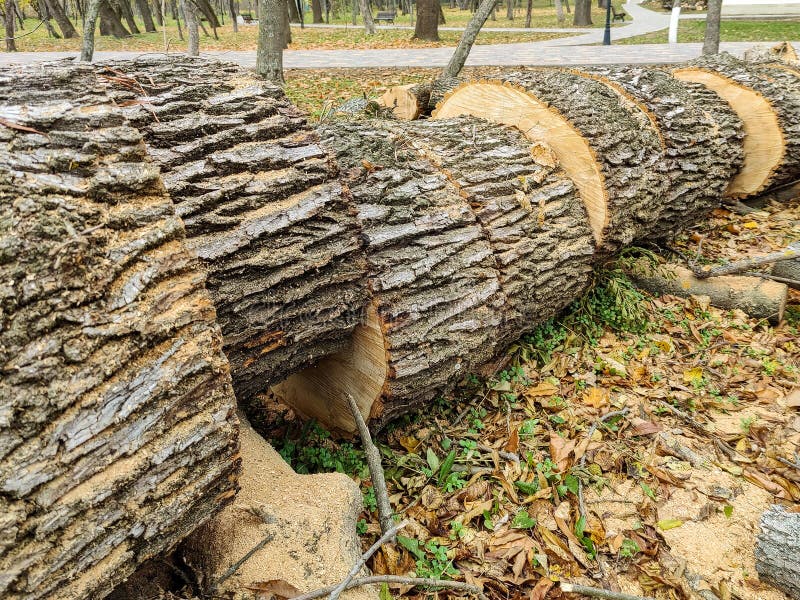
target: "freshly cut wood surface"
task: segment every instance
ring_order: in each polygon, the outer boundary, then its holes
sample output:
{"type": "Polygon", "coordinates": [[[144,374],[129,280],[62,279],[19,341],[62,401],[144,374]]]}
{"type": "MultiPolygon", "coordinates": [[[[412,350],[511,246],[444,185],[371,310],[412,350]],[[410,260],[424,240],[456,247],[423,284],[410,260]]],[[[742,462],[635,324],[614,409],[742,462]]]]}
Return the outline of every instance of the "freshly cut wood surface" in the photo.
{"type": "Polygon", "coordinates": [[[563,169],[575,184],[587,209],[589,221],[600,251],[612,251],[635,240],[654,235],[659,231],[659,218],[665,204],[666,181],[657,168],[663,148],[658,132],[635,104],[621,102],[619,94],[594,80],[559,70],[538,70],[511,73],[500,79],[464,83],[445,95],[432,116],[437,119],[469,114],[518,128],[531,140],[551,146],[563,169]]]}
{"type": "Polygon", "coordinates": [[[151,58],[112,63],[114,75],[135,79],[136,83],[114,87],[118,97],[139,102],[127,110],[133,123],[142,130],[151,153],[162,168],[164,182],[187,229],[188,243],[209,269],[208,282],[224,337],[238,399],[244,403],[290,374],[343,347],[356,324],[362,321],[366,302],[366,267],[350,198],[337,179],[335,165],[302,115],[276,86],[256,78],[235,65],[184,58],[151,58]]]}
{"type": "Polygon", "coordinates": [[[163,188],[157,167],[147,159],[139,131],[129,125],[98,84],[92,67],[56,63],[9,71],[1,78],[0,177],[0,300],[3,317],[0,346],[0,596],[8,600],[102,598],[142,562],[178,542],[232,498],[236,490],[238,426],[229,372],[201,264],[186,246],[184,228],[163,188]]]}
{"type": "Polygon", "coordinates": [[[569,179],[557,168],[551,151],[531,143],[516,131],[474,118],[461,118],[444,121],[411,123],[371,120],[361,123],[343,123],[321,127],[322,140],[334,150],[353,193],[365,239],[373,302],[366,325],[357,328],[350,347],[295,375],[274,389],[279,396],[295,407],[343,430],[354,429],[346,408],[346,393],[352,393],[364,415],[382,423],[447,391],[464,376],[487,364],[523,333],[555,313],[580,294],[587,285],[594,246],[582,203],[569,179]]]}
{"type": "Polygon", "coordinates": [[[800,78],[784,69],[771,68],[755,63],[746,63],[726,54],[713,57],[704,57],[672,72],[680,80],[702,83],[717,93],[730,104],[744,123],[745,135],[744,145],[745,161],[744,166],[728,188],[728,195],[737,198],[752,196],[770,188],[800,179],[800,78]]]}
{"type": "Polygon", "coordinates": [[[602,83],[616,89],[636,104],[649,118],[659,133],[664,150],[661,166],[669,182],[666,205],[659,218],[660,225],[653,236],[668,237],[691,226],[707,216],[712,209],[720,205],[723,194],[731,178],[742,165],[743,159],[741,122],[725,103],[708,96],[714,96],[701,85],[699,90],[686,89],[697,85],[678,81],[662,70],[639,66],[604,66],[584,69],[576,74],[595,78],[602,83]]]}
{"type": "Polygon", "coordinates": [[[395,117],[402,120],[415,120],[422,114],[427,106],[427,101],[430,94],[430,90],[415,84],[408,84],[390,88],[379,98],[378,102],[380,105],[391,109],[395,117]]]}

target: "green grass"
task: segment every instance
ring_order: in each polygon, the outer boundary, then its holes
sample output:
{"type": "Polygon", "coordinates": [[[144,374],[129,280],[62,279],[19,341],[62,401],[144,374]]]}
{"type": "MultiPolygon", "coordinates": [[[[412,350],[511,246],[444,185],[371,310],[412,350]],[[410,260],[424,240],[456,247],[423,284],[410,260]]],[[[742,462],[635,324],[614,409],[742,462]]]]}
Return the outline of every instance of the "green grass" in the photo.
{"type": "MultiPolygon", "coordinates": [[[[725,42],[746,41],[760,42],[765,41],[779,41],[800,39],[800,20],[778,20],[774,21],[760,20],[731,20],[721,22],[720,39],[725,42]]],[[[705,30],[705,21],[686,20],[680,22],[678,33],[678,42],[703,42],[705,30]]],[[[616,41],[615,44],[652,44],[668,42],[668,30],[659,31],[616,41]]]]}
{"type": "MultiPolygon", "coordinates": [[[[361,26],[344,29],[312,28],[302,29],[298,26],[292,26],[293,39],[289,49],[334,49],[405,48],[455,46],[460,38],[460,31],[440,31],[440,42],[426,42],[412,39],[413,32],[408,30],[379,30],[374,36],[367,36],[361,26]]],[[[201,34],[200,41],[201,51],[218,50],[232,50],[255,51],[257,44],[257,26],[240,26],[238,33],[234,33],[227,19],[225,24],[217,30],[219,39],[201,34]]],[[[159,32],[138,34],[122,39],[96,34],[96,50],[127,50],[147,52],[164,51],[164,40],[163,33],[159,27],[159,32]]],[[[17,40],[18,51],[76,51],[80,49],[80,39],[54,39],[49,37],[45,28],[41,27],[33,33],[17,40]]],[[[565,36],[570,34],[555,32],[539,33],[522,30],[511,32],[480,32],[476,44],[496,44],[541,41],[565,36]]],[[[168,47],[172,51],[184,49],[186,42],[180,40],[177,25],[170,19],[167,26],[168,47]]],[[[17,35],[33,31],[39,21],[29,18],[25,23],[25,31],[19,31],[17,35]]],[[[143,31],[143,25],[137,23],[143,31]]]]}

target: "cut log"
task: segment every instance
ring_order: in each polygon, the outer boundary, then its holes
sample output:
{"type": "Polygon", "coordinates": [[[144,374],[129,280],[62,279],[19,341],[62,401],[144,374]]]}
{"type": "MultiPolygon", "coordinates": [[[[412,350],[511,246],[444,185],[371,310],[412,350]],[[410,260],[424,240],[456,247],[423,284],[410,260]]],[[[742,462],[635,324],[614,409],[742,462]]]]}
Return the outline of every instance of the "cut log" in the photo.
{"type": "Polygon", "coordinates": [[[339,429],[354,430],[347,410],[346,393],[352,393],[365,418],[371,418],[379,425],[402,412],[418,407],[452,388],[460,379],[488,362],[525,331],[559,311],[587,286],[593,244],[584,209],[570,181],[555,168],[552,153],[527,141],[520,134],[477,119],[461,118],[439,122],[390,122],[342,123],[321,128],[322,139],[335,151],[354,196],[365,239],[373,301],[366,326],[357,328],[350,347],[291,377],[275,389],[277,395],[302,412],[339,429]]]}
{"type": "Polygon", "coordinates": [[[756,569],[761,580],[780,589],[794,599],[800,599],[800,512],[791,512],[782,506],[774,505],[764,512],[761,518],[761,528],[755,549],[756,569]]]}
{"type": "Polygon", "coordinates": [[[701,58],[672,72],[677,79],[704,84],[727,101],[744,123],[744,165],[726,191],[729,196],[740,199],[756,195],[770,188],[800,179],[800,78],[782,69],[768,68],[755,64],[746,63],[726,54],[701,58]]]}
{"type": "Polygon", "coordinates": [[[394,116],[399,119],[404,120],[416,120],[424,113],[427,108],[430,91],[430,87],[425,85],[411,84],[406,85],[396,86],[388,89],[378,100],[378,104],[384,107],[391,109],[394,116]]]}
{"type": "Polygon", "coordinates": [[[776,262],[771,269],[771,274],[778,277],[794,282],[787,285],[795,289],[800,289],[800,259],[776,262]]]}
{"type": "Polygon", "coordinates": [[[56,64],[8,70],[1,79],[0,136],[0,304],[3,316],[0,344],[0,596],[8,600],[102,598],[140,563],[175,544],[234,497],[238,467],[238,423],[228,367],[201,265],[184,243],[184,228],[163,188],[157,168],[146,158],[141,136],[99,90],[93,67],[56,64]]]}
{"type": "Polygon", "coordinates": [[[666,203],[666,180],[658,170],[662,149],[658,133],[646,115],[634,104],[621,102],[619,95],[599,82],[564,71],[541,70],[508,74],[501,80],[486,80],[462,84],[447,94],[433,113],[433,118],[439,119],[469,114],[516,127],[533,141],[546,143],[552,148],[565,172],[574,182],[587,209],[589,221],[600,251],[612,251],[633,241],[657,234],[663,225],[660,216],[666,203]]]}
{"type": "Polygon", "coordinates": [[[112,84],[119,84],[119,74],[124,75],[123,86],[117,86],[118,99],[139,102],[128,109],[128,116],[143,133],[152,155],[162,167],[164,181],[187,228],[188,243],[209,268],[208,286],[216,307],[238,399],[245,404],[269,385],[343,347],[356,324],[362,322],[366,303],[366,266],[350,197],[337,180],[335,165],[304,118],[277,86],[255,78],[235,65],[184,58],[141,58],[134,61],[113,63],[112,84]]]}
{"type": "Polygon", "coordinates": [[[743,164],[742,140],[743,136],[741,122],[727,105],[717,98],[714,108],[719,110],[719,121],[707,108],[710,92],[699,85],[679,82],[664,71],[640,66],[592,67],[576,74],[592,77],[616,90],[638,106],[649,118],[659,132],[665,150],[662,165],[669,183],[666,203],[660,218],[658,237],[669,237],[705,218],[712,209],[720,205],[722,196],[731,178],[743,164]],[[688,85],[702,88],[702,92],[686,90],[688,85]]]}
{"type": "Polygon", "coordinates": [[[767,319],[776,323],[782,320],[787,299],[788,288],[785,284],[752,276],[722,276],[709,279],[697,279],[690,270],[678,265],[666,264],[654,268],[646,261],[639,261],[630,274],[637,285],[655,295],[669,294],[682,297],[697,296],[707,296],[713,306],[729,310],[738,309],[757,319],[767,319]]]}

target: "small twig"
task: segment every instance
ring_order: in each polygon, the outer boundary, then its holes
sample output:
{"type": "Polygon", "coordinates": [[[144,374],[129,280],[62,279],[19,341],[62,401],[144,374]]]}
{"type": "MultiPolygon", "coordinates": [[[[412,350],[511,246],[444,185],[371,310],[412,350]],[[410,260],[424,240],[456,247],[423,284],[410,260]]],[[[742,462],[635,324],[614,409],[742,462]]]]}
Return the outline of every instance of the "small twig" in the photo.
{"type": "Polygon", "coordinates": [[[265,537],[250,550],[223,573],[209,588],[209,592],[213,593],[220,585],[238,571],[245,562],[250,559],[253,555],[264,547],[268,543],[274,539],[274,535],[272,533],[268,533],[265,537]]]}
{"type": "Polygon", "coordinates": [[[749,206],[745,204],[739,199],[725,203],[724,208],[728,209],[738,215],[746,215],[754,213],[760,211],[757,209],[749,206]]]}
{"type": "Polygon", "coordinates": [[[734,262],[706,270],[702,270],[691,267],[694,274],[698,279],[705,279],[711,277],[740,273],[744,271],[748,271],[752,268],[785,260],[789,260],[800,257],[800,244],[792,244],[783,250],[734,262]]]}
{"type": "Polygon", "coordinates": [[[800,280],[791,279],[761,272],[745,272],[741,274],[743,275],[757,277],[770,280],[775,281],[796,287],[800,286],[800,280]]]}
{"type": "Polygon", "coordinates": [[[509,452],[502,450],[498,450],[486,445],[482,444],[477,444],[477,448],[482,451],[487,452],[493,452],[496,450],[501,458],[512,461],[518,463],[520,462],[520,458],[516,453],[509,452]]]}
{"type": "Polygon", "coordinates": [[[349,585],[371,556],[387,542],[394,539],[398,531],[407,525],[408,521],[406,520],[395,526],[390,528],[362,555],[342,582],[330,590],[330,600],[337,600],[342,592],[347,589],[349,585]]]}
{"type": "Polygon", "coordinates": [[[357,426],[363,444],[375,494],[379,520],[382,532],[386,534],[392,527],[392,512],[379,450],[373,442],[370,432],[352,395],[347,392],[347,397],[353,418],[357,426]]]}
{"type": "MultiPolygon", "coordinates": [[[[399,576],[395,575],[379,575],[360,578],[351,580],[344,589],[349,589],[360,586],[383,583],[392,584],[446,588],[471,593],[477,596],[479,600],[488,600],[479,587],[462,582],[429,578],[423,578],[399,576]]],[[[293,598],[292,600],[313,600],[327,595],[333,591],[334,586],[328,586],[293,598]]]]}
{"type": "Polygon", "coordinates": [[[656,600],[652,597],[646,597],[592,587],[562,582],[560,585],[561,590],[566,593],[573,593],[580,594],[591,597],[609,600],[656,600]]]}

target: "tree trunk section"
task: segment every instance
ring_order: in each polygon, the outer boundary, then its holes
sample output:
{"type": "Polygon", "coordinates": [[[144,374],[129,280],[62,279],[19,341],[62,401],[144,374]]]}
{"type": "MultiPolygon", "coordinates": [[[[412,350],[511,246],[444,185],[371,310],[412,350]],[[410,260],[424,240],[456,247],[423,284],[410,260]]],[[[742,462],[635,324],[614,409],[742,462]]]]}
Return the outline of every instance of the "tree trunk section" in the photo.
{"type": "Polygon", "coordinates": [[[128,28],[131,34],[139,34],[141,33],[136,24],[129,0],[117,0],[117,3],[120,9],[122,16],[128,25],[128,28]]]}
{"type": "Polygon", "coordinates": [[[533,4],[532,0],[527,0],[526,10],[525,27],[530,28],[531,27],[532,13],[532,8],[533,4]]]}
{"type": "Polygon", "coordinates": [[[48,32],[48,36],[57,39],[61,39],[62,36],[55,29],[50,21],[51,16],[48,8],[44,1],[45,0],[37,0],[37,2],[32,5],[40,19],[44,24],[48,32]]]}
{"type": "Polygon", "coordinates": [[[439,41],[438,30],[438,0],[418,0],[418,9],[415,29],[414,38],[429,41],[439,41]]]}
{"type": "Polygon", "coordinates": [[[312,22],[315,24],[320,24],[324,22],[323,17],[322,5],[320,0],[312,0],[311,4],[312,10],[312,22]]]}
{"type": "Polygon", "coordinates": [[[93,57],[95,38],[96,25],[99,14],[100,5],[103,0],[88,0],[84,22],[84,28],[81,43],[81,51],[80,60],[83,62],[91,62],[93,57]]]}
{"type": "Polygon", "coordinates": [[[365,30],[368,35],[374,35],[376,30],[370,7],[369,0],[359,0],[359,5],[362,16],[364,22],[365,30]]]}
{"type": "Polygon", "coordinates": [[[635,104],[621,102],[619,94],[596,80],[553,69],[508,74],[503,81],[489,80],[463,84],[447,94],[433,114],[433,118],[448,118],[463,114],[470,114],[519,128],[533,141],[551,145],[563,169],[575,183],[587,209],[589,221],[600,251],[611,252],[638,239],[645,239],[655,234],[663,224],[661,215],[666,207],[666,181],[659,169],[663,151],[657,130],[635,104]]]}
{"type": "Polygon", "coordinates": [[[480,6],[473,16],[465,29],[451,58],[439,79],[451,79],[457,77],[463,68],[468,56],[480,30],[483,26],[489,15],[495,8],[498,0],[483,0],[480,6]]]}
{"type": "Polygon", "coordinates": [[[228,8],[233,30],[234,33],[238,33],[238,19],[234,0],[228,0],[228,8]]]}
{"type": "Polygon", "coordinates": [[[284,83],[283,70],[283,51],[285,40],[285,24],[283,18],[274,18],[286,9],[286,0],[259,0],[259,30],[256,69],[256,73],[265,79],[280,84],[284,83]]]}
{"type": "MultiPolygon", "coordinates": [[[[125,28],[120,19],[118,14],[113,10],[108,0],[100,0],[99,14],[101,21],[101,28],[103,24],[105,24],[106,30],[116,38],[121,39],[128,37],[131,35],[125,28]]],[[[102,29],[101,30],[101,34],[103,34],[102,29]]]]}
{"type": "Polygon", "coordinates": [[[64,38],[69,39],[78,37],[78,33],[72,23],[67,16],[59,2],[56,0],[46,0],[49,11],[58,25],[64,38]]]}
{"type": "MultiPolygon", "coordinates": [[[[366,267],[350,198],[337,181],[335,166],[302,115],[276,86],[256,80],[245,71],[231,64],[142,58],[131,62],[112,62],[114,68],[135,78],[143,87],[149,106],[132,106],[130,118],[142,130],[151,153],[161,167],[166,186],[187,229],[187,242],[209,269],[207,286],[215,303],[238,398],[245,406],[269,385],[343,347],[356,324],[362,321],[366,297],[366,267]]],[[[122,88],[119,100],[134,99],[122,88]]]]}
{"type": "Polygon", "coordinates": [[[150,8],[147,0],[136,0],[137,9],[142,17],[146,33],[147,32],[156,32],[156,28],[150,8]]]}
{"type": "Polygon", "coordinates": [[[707,4],[706,25],[702,54],[707,55],[719,54],[721,18],[721,12],[722,0],[708,0],[707,4]]]}
{"type": "Polygon", "coordinates": [[[636,66],[624,67],[610,66],[590,68],[581,73],[595,78],[618,93],[624,102],[633,102],[659,134],[663,150],[661,166],[669,183],[666,202],[656,225],[651,231],[653,239],[668,238],[705,218],[712,209],[718,206],[732,176],[737,173],[743,162],[741,121],[726,107],[720,105],[724,121],[715,120],[706,97],[692,94],[682,82],[677,81],[664,71],[636,66]]]}
{"type": "Polygon", "coordinates": [[[0,420],[0,596],[8,600],[51,598],[102,598],[142,562],[171,547],[228,502],[235,493],[238,468],[238,425],[228,366],[201,264],[184,243],[184,229],[137,132],[103,93],[91,67],[53,64],[18,70],[0,83],[8,118],[47,135],[6,128],[0,129],[0,243],[6,253],[0,269],[4,326],[0,334],[0,413],[14,417],[0,420]]]}
{"type": "Polygon", "coordinates": [[[701,58],[672,72],[678,79],[704,84],[726,100],[744,123],[745,137],[744,143],[745,163],[728,189],[728,195],[739,199],[759,194],[766,190],[800,179],[800,78],[787,70],[770,68],[766,65],[746,63],[725,53],[701,58]]]}
{"type": "Polygon", "coordinates": [[[554,0],[555,8],[556,10],[557,22],[561,27],[565,21],[565,16],[563,7],[562,0],[554,0]]]}
{"type": "Polygon", "coordinates": [[[576,26],[591,26],[593,23],[591,19],[591,0],[575,0],[575,7],[573,24],[576,26]]]}
{"type": "Polygon", "coordinates": [[[17,52],[15,37],[15,17],[13,8],[15,0],[5,0],[5,19],[4,28],[5,32],[6,52],[17,52]]]}
{"type": "Polygon", "coordinates": [[[342,404],[350,392],[365,416],[379,424],[448,392],[464,376],[488,364],[522,333],[552,315],[580,294],[586,284],[594,249],[584,210],[571,182],[554,168],[550,151],[531,144],[516,132],[471,117],[442,121],[341,123],[320,128],[324,142],[334,149],[353,194],[365,240],[373,297],[366,324],[357,328],[350,346],[273,389],[291,405],[333,427],[353,431],[354,423],[342,404]]]}
{"type": "Polygon", "coordinates": [[[763,514],[761,520],[761,528],[755,549],[756,569],[761,580],[783,591],[794,599],[800,598],[800,513],[788,511],[785,507],[774,505],[763,514]]]}
{"type": "Polygon", "coordinates": [[[187,55],[193,57],[199,56],[199,39],[198,16],[196,7],[193,0],[180,0],[181,8],[184,14],[184,18],[186,25],[188,41],[187,51],[187,55]]]}
{"type": "Polygon", "coordinates": [[[300,23],[300,17],[296,2],[295,0],[288,0],[287,2],[288,6],[288,10],[289,18],[290,23],[300,23]]]}

